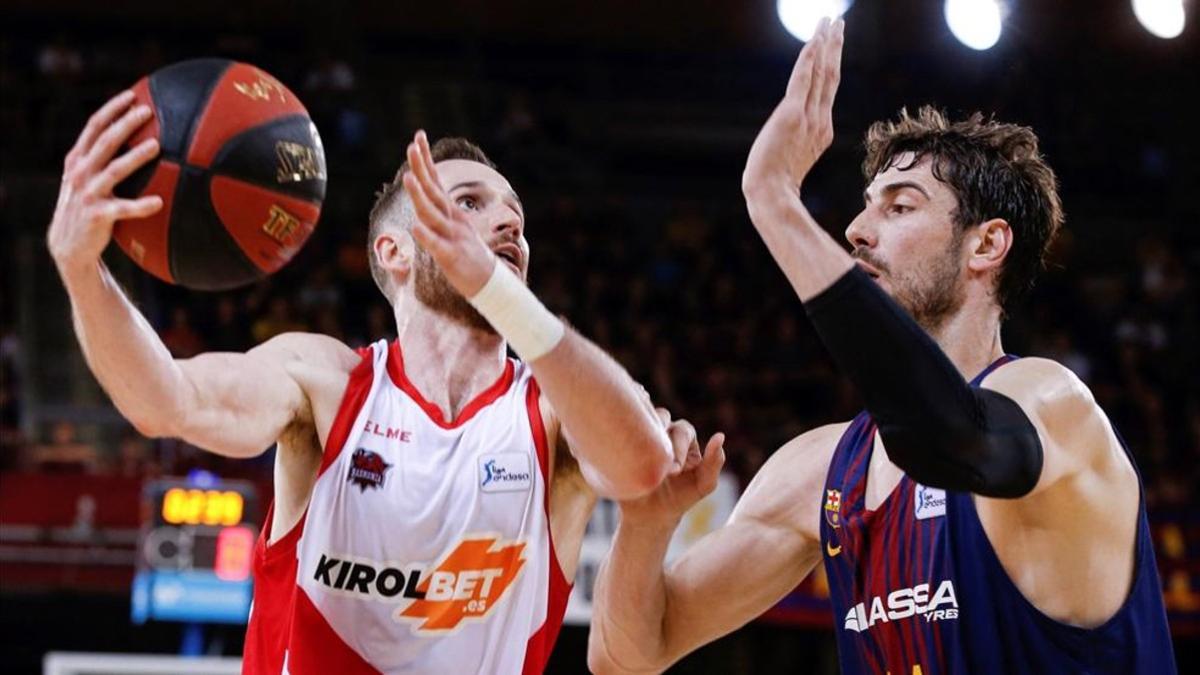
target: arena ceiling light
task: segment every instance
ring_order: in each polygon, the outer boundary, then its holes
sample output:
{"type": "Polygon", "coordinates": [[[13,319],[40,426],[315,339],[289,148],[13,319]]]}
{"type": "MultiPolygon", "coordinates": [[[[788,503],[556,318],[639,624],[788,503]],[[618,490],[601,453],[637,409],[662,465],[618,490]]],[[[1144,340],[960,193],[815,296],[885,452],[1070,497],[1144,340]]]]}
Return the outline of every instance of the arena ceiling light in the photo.
{"type": "Polygon", "coordinates": [[[976,50],[987,50],[997,43],[1001,34],[1003,18],[1007,8],[1003,0],[945,0],[944,13],[948,26],[956,38],[965,45],[976,50]]]}
{"type": "Polygon", "coordinates": [[[793,36],[803,41],[809,41],[815,32],[819,20],[825,17],[834,18],[842,16],[852,4],[853,0],[777,0],[777,10],[780,21],[793,36]]]}
{"type": "Polygon", "coordinates": [[[1146,30],[1159,38],[1170,39],[1177,37],[1182,33],[1185,23],[1185,13],[1184,0],[1132,0],[1132,6],[1134,14],[1146,30]]]}

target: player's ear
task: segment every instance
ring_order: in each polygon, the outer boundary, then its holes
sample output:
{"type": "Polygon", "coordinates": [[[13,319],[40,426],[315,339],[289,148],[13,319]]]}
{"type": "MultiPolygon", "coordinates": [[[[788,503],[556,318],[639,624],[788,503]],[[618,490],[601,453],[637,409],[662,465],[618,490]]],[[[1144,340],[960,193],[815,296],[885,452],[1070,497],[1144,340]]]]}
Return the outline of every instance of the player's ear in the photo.
{"type": "Polygon", "coordinates": [[[388,229],[379,233],[373,243],[373,249],[381,268],[385,271],[388,277],[394,280],[400,286],[404,285],[410,277],[415,260],[415,242],[409,232],[398,229],[388,229]]]}
{"type": "Polygon", "coordinates": [[[972,228],[968,235],[967,240],[970,247],[968,262],[968,268],[973,271],[984,272],[1000,267],[1013,244],[1013,232],[1008,222],[1001,218],[995,218],[983,222],[972,228]]]}

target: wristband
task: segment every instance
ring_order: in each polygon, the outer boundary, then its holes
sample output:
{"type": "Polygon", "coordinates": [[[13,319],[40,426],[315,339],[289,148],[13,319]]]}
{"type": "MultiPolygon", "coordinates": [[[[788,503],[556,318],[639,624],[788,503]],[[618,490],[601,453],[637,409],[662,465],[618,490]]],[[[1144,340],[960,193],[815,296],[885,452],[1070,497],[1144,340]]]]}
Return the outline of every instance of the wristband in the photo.
{"type": "Polygon", "coordinates": [[[549,352],[556,346],[565,334],[563,323],[543,305],[527,286],[506,266],[497,261],[488,282],[473,296],[467,300],[511,346],[514,352],[526,362],[532,362],[549,352]]]}

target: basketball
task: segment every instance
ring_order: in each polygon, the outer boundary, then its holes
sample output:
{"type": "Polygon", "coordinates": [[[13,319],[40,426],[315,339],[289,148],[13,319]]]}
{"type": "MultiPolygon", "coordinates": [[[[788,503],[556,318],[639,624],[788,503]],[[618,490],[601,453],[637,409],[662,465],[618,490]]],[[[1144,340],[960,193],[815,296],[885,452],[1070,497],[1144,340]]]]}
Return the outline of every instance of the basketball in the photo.
{"type": "Polygon", "coordinates": [[[164,207],[152,217],[117,222],[113,235],[121,249],[146,271],[164,281],[199,290],[222,290],[244,285],[277,271],[294,256],[311,234],[317,222],[326,187],[325,154],[316,128],[300,100],[274,77],[250,64],[208,57],[179,62],[160,69],[138,81],[133,88],[138,102],[150,105],[154,115],[129,142],[130,147],[148,138],[158,138],[161,150],[158,158],[117,186],[116,195],[129,198],[155,194],[162,198],[164,207]]]}

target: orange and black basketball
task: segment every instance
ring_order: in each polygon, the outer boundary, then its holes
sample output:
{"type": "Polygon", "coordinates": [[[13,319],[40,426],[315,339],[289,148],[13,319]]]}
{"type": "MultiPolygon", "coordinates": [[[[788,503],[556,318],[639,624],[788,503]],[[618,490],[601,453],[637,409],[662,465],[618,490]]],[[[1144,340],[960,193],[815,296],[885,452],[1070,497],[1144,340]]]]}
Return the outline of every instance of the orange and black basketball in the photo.
{"type": "Polygon", "coordinates": [[[118,186],[116,192],[122,198],[156,194],[163,198],[164,208],[153,217],[118,222],[113,238],[138,265],[164,281],[202,290],[220,290],[246,284],[278,270],[300,249],[315,227],[325,193],[326,177],[324,151],[316,128],[299,99],[274,77],[251,65],[222,59],[196,59],[169,65],[140,80],[133,88],[139,102],[150,105],[155,115],[130,141],[131,146],[149,137],[158,137],[161,149],[159,157],[118,186]]]}

